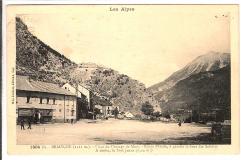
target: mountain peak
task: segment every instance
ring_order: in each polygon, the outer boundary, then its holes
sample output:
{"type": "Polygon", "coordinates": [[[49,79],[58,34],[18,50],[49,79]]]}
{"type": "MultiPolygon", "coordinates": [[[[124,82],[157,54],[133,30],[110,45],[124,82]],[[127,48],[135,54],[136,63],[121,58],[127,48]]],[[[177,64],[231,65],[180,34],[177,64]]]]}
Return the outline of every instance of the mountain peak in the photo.
{"type": "Polygon", "coordinates": [[[224,67],[230,64],[230,54],[228,53],[210,52],[209,53],[202,55],[198,57],[191,62],[182,69],[185,70],[189,70],[187,71],[191,73],[191,76],[193,72],[195,74],[197,73],[207,71],[213,71],[224,67]]]}
{"type": "Polygon", "coordinates": [[[150,87],[149,89],[153,91],[154,93],[157,92],[165,90],[175,85],[179,81],[189,77],[192,75],[200,73],[200,72],[213,71],[223,68],[230,64],[230,53],[225,53],[215,52],[211,51],[206,54],[199,56],[195,59],[189,63],[183,68],[175,72],[169,77],[164,81],[150,87]]]}
{"type": "Polygon", "coordinates": [[[198,57],[186,66],[186,67],[190,67],[192,65],[199,66],[202,72],[203,71],[211,71],[219,69],[224,67],[230,64],[230,55],[229,53],[225,53],[215,52],[212,51],[204,55],[202,55],[198,57]]]}

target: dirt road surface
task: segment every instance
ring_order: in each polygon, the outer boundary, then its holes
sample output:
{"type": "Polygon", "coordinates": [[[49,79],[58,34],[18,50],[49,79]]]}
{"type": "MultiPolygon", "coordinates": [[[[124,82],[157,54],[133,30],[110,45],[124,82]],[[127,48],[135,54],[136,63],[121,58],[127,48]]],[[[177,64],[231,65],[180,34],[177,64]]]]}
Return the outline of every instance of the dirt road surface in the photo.
{"type": "Polygon", "coordinates": [[[96,121],[86,120],[82,120],[74,124],[64,124],[62,123],[33,125],[31,130],[27,130],[25,126],[25,130],[20,130],[20,126],[17,124],[17,144],[46,144],[44,145],[53,144],[69,144],[84,145],[101,144],[201,144],[208,143],[206,138],[198,138],[203,135],[210,135],[210,127],[193,124],[184,124],[180,127],[175,123],[151,122],[145,122],[133,120],[122,120],[110,119],[108,120],[102,120],[96,121]]]}

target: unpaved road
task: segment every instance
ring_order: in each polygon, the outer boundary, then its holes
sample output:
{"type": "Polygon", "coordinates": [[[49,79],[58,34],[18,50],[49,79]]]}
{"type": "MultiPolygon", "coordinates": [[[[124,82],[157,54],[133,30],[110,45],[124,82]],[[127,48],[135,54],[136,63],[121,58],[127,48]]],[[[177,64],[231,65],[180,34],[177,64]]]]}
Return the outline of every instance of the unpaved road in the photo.
{"type": "Polygon", "coordinates": [[[94,144],[194,144],[205,143],[196,138],[200,135],[206,134],[206,135],[210,133],[210,127],[197,125],[193,124],[184,124],[180,127],[175,123],[149,122],[144,122],[133,120],[120,120],[111,119],[103,121],[98,121],[95,123],[88,123],[92,121],[83,120],[76,123],[72,125],[70,124],[49,124],[33,125],[31,130],[26,129],[24,130],[20,130],[20,126],[17,124],[17,144],[74,144],[78,145],[83,144],[89,145],[94,144]]]}

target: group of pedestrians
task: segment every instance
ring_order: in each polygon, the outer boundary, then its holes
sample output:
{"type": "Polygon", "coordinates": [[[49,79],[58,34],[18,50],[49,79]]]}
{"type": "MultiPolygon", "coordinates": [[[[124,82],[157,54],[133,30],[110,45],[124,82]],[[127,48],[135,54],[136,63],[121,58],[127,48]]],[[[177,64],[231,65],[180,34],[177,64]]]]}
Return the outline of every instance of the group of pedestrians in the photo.
{"type": "MultiPolygon", "coordinates": [[[[21,130],[25,130],[25,123],[24,119],[21,119],[20,122],[21,130]]],[[[31,127],[32,121],[31,123],[31,118],[29,118],[28,121],[28,128],[26,129],[33,129],[31,127]]]]}
{"type": "Polygon", "coordinates": [[[29,124],[28,125],[28,128],[26,129],[32,129],[32,126],[31,128],[33,122],[37,123],[41,123],[41,119],[42,117],[40,112],[37,112],[35,113],[26,120],[22,117],[21,116],[20,122],[21,130],[25,130],[25,123],[29,124]]]}

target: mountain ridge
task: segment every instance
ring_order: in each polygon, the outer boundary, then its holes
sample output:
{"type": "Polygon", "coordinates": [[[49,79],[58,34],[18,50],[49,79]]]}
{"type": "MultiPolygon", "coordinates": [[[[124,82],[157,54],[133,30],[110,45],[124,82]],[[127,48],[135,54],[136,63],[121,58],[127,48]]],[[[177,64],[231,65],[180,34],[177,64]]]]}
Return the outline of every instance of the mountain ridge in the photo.
{"type": "Polygon", "coordinates": [[[193,110],[198,111],[200,115],[200,113],[212,113],[215,108],[224,112],[223,114],[226,118],[230,119],[231,115],[231,82],[230,65],[222,68],[214,71],[201,72],[197,74],[191,76],[185,79],[180,81],[171,88],[157,94],[157,98],[159,98],[163,111],[164,112],[176,112],[180,109],[193,110]]]}
{"type": "Polygon", "coordinates": [[[155,100],[151,93],[146,92],[146,88],[144,84],[136,80],[131,78],[124,74],[120,74],[119,72],[107,67],[102,66],[92,63],[83,63],[77,64],[72,61],[50,47],[29,32],[27,27],[21,19],[17,17],[16,20],[16,73],[20,75],[26,75],[30,76],[34,79],[58,84],[60,86],[66,83],[75,84],[80,84],[84,86],[88,86],[92,91],[97,93],[110,99],[113,105],[116,105],[120,107],[121,111],[129,111],[135,114],[141,113],[140,108],[144,102],[148,101],[154,106],[155,110],[160,110],[159,102],[155,100]]]}
{"type": "Polygon", "coordinates": [[[222,68],[230,64],[230,55],[229,53],[209,52],[209,53],[199,56],[192,61],[187,64],[186,66],[175,72],[166,79],[165,80],[161,82],[148,87],[148,90],[154,93],[160,92],[167,89],[172,87],[173,86],[179,81],[183,79],[187,78],[192,75],[202,72],[209,71],[214,71],[218,69],[222,68]]]}

